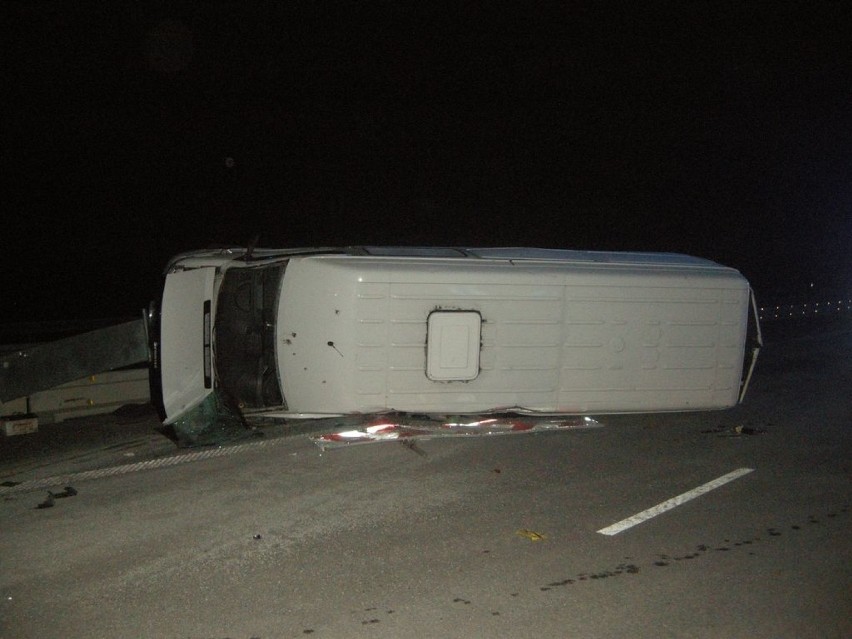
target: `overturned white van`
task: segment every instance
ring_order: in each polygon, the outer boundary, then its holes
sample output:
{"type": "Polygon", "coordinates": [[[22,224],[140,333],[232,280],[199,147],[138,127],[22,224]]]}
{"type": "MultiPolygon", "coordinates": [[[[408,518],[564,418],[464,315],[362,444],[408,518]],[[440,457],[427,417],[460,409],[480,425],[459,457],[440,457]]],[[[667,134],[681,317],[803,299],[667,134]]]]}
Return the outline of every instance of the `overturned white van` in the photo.
{"type": "Polygon", "coordinates": [[[394,411],[421,414],[474,414],[502,412],[572,415],[726,409],[737,404],[744,395],[761,340],[750,283],[736,270],[704,259],[676,254],[590,252],[526,248],[352,247],[303,249],[232,249],[197,251],[176,256],[166,268],[162,301],[149,312],[153,395],[165,425],[177,421],[216,392],[244,414],[265,414],[291,418],[394,411]]]}

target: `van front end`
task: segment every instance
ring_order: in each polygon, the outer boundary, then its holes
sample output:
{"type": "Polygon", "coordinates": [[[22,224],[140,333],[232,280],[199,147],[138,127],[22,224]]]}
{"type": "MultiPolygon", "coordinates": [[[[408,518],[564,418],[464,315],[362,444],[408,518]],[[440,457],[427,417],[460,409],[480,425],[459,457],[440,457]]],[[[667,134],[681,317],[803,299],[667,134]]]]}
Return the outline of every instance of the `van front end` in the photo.
{"type": "Polygon", "coordinates": [[[152,303],[147,313],[151,390],[151,398],[168,433],[179,442],[192,445],[218,442],[245,434],[244,413],[270,409],[287,410],[276,364],[276,316],[282,280],[288,260],[265,259],[249,260],[225,256],[220,260],[192,255],[188,260],[171,262],[165,276],[161,303],[152,303]]]}

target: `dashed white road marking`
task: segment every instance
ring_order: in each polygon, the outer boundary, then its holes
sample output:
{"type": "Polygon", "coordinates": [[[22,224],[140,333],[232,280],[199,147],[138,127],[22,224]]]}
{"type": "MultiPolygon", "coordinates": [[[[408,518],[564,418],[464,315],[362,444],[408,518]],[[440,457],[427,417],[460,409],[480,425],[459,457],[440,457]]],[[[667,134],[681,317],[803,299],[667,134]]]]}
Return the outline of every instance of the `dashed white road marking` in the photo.
{"type": "Polygon", "coordinates": [[[610,536],[615,535],[652,518],[662,513],[672,509],[749,473],[753,472],[753,468],[740,468],[691,490],[681,494],[643,511],[597,531],[601,534],[610,536]]]}

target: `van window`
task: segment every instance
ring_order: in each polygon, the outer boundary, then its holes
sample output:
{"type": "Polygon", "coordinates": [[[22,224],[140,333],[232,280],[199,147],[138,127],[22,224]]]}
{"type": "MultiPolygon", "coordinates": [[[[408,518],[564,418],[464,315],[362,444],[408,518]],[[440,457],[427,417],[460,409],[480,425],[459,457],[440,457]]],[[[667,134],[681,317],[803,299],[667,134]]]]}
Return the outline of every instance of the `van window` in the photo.
{"type": "Polygon", "coordinates": [[[284,400],[278,377],[275,354],[275,330],[278,297],[286,264],[279,263],[268,267],[229,268],[225,273],[217,299],[214,344],[214,358],[217,384],[223,392],[241,408],[260,408],[284,406],[284,400]]]}

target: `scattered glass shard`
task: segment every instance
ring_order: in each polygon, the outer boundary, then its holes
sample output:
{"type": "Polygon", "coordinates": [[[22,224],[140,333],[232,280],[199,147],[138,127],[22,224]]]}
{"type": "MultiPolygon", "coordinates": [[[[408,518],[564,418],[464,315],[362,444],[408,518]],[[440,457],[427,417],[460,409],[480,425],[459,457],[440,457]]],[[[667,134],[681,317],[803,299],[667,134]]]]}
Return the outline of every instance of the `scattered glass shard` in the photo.
{"type": "Polygon", "coordinates": [[[245,422],[239,409],[219,390],[208,395],[203,402],[183,415],[169,427],[165,427],[161,432],[182,447],[217,445],[238,441],[258,435],[254,429],[245,422]]]}

